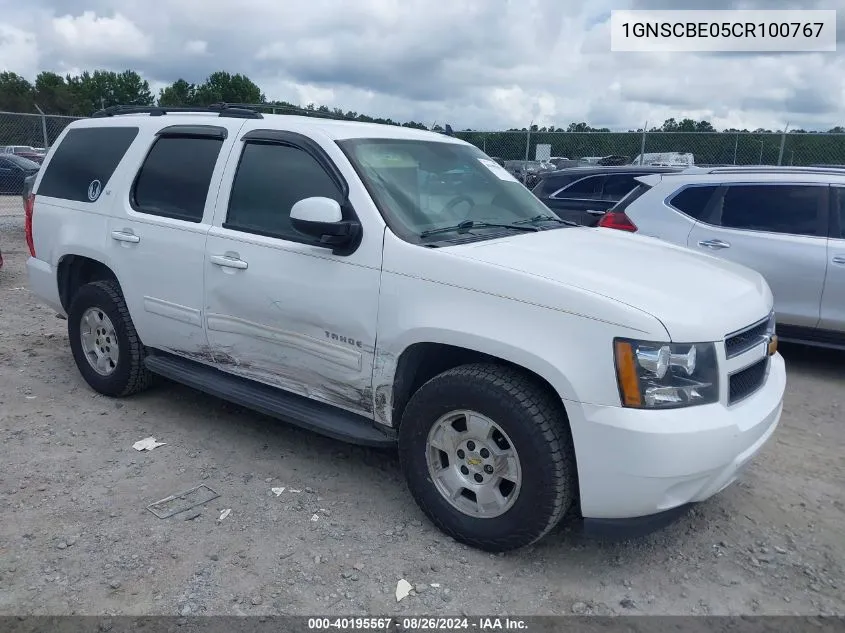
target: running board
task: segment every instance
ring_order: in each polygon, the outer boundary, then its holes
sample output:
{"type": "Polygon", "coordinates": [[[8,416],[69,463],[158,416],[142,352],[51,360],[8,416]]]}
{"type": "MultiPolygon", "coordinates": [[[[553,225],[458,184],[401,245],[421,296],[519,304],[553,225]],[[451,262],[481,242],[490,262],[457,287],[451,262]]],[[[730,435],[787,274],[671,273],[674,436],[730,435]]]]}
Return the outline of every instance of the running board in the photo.
{"type": "Polygon", "coordinates": [[[383,430],[376,427],[374,421],[362,416],[276,388],[235,376],[197,362],[170,355],[155,354],[146,357],[145,364],[150,371],[166,378],[255,411],[290,423],[304,429],[348,443],[376,447],[396,447],[396,432],[387,428],[383,430]]]}

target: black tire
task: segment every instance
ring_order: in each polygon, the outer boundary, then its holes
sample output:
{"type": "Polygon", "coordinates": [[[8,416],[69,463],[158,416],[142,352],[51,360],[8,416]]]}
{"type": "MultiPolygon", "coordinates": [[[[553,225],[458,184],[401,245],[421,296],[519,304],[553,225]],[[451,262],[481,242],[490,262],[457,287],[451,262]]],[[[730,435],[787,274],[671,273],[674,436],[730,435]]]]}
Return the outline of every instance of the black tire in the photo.
{"type": "Polygon", "coordinates": [[[68,314],[68,333],[71,350],[78,369],[89,386],[101,394],[113,397],[125,397],[142,391],[150,387],[154,382],[153,374],[147,370],[144,361],[146,351],[136,331],[118,283],[112,279],[84,284],[73,297],[68,314]],[[98,373],[91,367],[82,349],[81,334],[81,318],[88,308],[98,308],[110,318],[117,336],[119,353],[116,366],[113,372],[106,377],[98,373]]]}
{"type": "Polygon", "coordinates": [[[411,493],[422,510],[437,527],[457,541],[488,552],[503,552],[530,545],[545,536],[561,519],[572,506],[577,497],[577,472],[571,434],[562,403],[528,375],[511,368],[489,364],[472,364],[451,369],[428,381],[412,396],[403,415],[399,431],[399,458],[411,493]],[[503,514],[492,518],[473,517],[453,507],[438,491],[429,473],[427,458],[429,430],[441,416],[460,409],[473,410],[493,420],[509,437],[519,456],[523,483],[514,504],[503,514]]]}

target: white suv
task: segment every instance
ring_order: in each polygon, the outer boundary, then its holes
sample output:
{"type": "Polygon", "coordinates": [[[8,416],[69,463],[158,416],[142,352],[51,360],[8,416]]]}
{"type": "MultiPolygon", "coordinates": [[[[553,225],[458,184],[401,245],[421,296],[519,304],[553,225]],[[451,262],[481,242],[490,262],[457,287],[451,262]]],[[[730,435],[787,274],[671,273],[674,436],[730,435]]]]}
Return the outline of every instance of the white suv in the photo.
{"type": "Polygon", "coordinates": [[[773,336],[772,294],[758,272],[635,235],[575,227],[554,218],[536,197],[478,148],[452,137],[399,127],[260,113],[221,105],[204,112],[119,108],[68,125],[51,149],[35,184],[27,220],[30,289],[67,318],[71,351],[84,380],[99,393],[119,397],[146,389],[158,374],[344,441],[398,448],[410,491],[426,515],[447,534],[489,552],[513,549],[541,539],[571,508],[578,507],[588,529],[647,529],[723,489],[771,436],[781,415],[786,373],[773,336]]]}
{"type": "Polygon", "coordinates": [[[845,169],[790,167],[723,167],[706,169],[690,169],[679,173],[650,175],[638,178],[641,184],[599,221],[599,226],[635,231],[747,266],[761,273],[774,293],[778,335],[782,340],[834,348],[845,349],[845,188],[845,169]]]}

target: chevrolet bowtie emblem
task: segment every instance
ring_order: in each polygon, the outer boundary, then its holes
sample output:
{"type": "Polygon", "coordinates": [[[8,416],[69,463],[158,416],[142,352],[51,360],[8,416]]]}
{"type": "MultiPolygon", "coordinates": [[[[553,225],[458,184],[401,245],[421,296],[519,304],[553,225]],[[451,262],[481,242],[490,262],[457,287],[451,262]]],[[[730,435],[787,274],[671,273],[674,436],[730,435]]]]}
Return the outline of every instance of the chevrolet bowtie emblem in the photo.
{"type": "Polygon", "coordinates": [[[767,347],[767,352],[769,356],[773,356],[777,352],[778,346],[778,339],[777,335],[772,334],[769,338],[768,346],[767,347]]]}

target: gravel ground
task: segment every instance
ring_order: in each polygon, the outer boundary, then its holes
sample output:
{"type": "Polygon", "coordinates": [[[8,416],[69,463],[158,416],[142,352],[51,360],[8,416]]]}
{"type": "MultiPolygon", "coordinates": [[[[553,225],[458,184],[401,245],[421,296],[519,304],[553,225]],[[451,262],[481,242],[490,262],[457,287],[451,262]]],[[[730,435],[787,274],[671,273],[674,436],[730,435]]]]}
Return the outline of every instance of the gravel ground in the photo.
{"type": "Polygon", "coordinates": [[[797,347],[784,349],[790,376],[781,428],[739,482],[665,530],[635,542],[609,544],[586,540],[571,520],[534,547],[497,557],[461,546],[434,529],[407,494],[394,454],[351,447],[292,428],[177,385],[166,384],[139,396],[119,401],[97,396],[81,380],[68,349],[65,322],[34,301],[27,289],[22,211],[19,197],[0,201],[0,244],[7,264],[0,272],[0,511],[0,614],[548,614],[845,614],[845,505],[843,501],[845,428],[843,415],[845,355],[797,347]],[[221,495],[192,512],[161,520],[145,508],[148,504],[203,483],[221,495]],[[131,444],[150,435],[167,444],[148,452],[135,452],[131,444]],[[393,591],[402,577],[416,589],[397,605],[393,591]],[[271,488],[286,488],[278,497],[271,488]]]}

